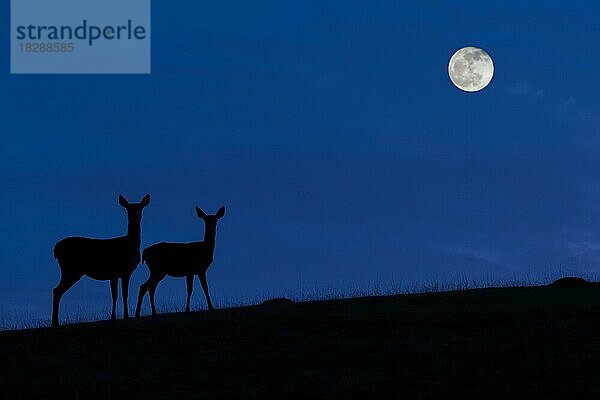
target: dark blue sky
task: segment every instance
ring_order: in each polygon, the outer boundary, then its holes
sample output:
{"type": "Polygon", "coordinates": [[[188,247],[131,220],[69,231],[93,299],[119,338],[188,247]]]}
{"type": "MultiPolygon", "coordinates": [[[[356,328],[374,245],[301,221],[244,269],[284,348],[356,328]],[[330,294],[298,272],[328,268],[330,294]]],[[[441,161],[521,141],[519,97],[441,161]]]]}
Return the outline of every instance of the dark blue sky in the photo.
{"type": "MultiPolygon", "coordinates": [[[[315,288],[325,291],[367,289],[377,284],[453,279],[494,280],[554,276],[561,270],[593,275],[599,272],[600,240],[600,68],[600,6],[597,2],[515,1],[458,2],[342,1],[253,2],[191,1],[153,2],[152,38],[153,72],[148,76],[9,75],[9,8],[1,8],[0,95],[1,164],[0,229],[0,318],[18,312],[49,319],[52,287],[58,282],[59,268],[52,256],[53,243],[68,235],[107,237],[125,234],[126,218],[116,199],[121,192],[133,202],[150,192],[153,201],[145,211],[142,229],[143,246],[159,241],[189,241],[201,239],[204,227],[193,211],[195,204],[212,213],[223,203],[228,210],[219,227],[215,260],[209,272],[209,283],[216,306],[272,294],[296,295],[315,288]],[[480,93],[466,94],[453,87],[447,76],[447,62],[455,50],[466,45],[480,46],[491,54],[497,72],[490,86],[480,93]]],[[[63,313],[109,311],[109,285],[86,279],[77,284],[63,299],[63,313]]],[[[158,303],[183,307],[185,281],[170,279],[159,286],[158,303]]],[[[131,285],[131,305],[147,269],[140,265],[131,285]]],[[[193,300],[201,307],[206,306],[197,282],[193,300]]]]}

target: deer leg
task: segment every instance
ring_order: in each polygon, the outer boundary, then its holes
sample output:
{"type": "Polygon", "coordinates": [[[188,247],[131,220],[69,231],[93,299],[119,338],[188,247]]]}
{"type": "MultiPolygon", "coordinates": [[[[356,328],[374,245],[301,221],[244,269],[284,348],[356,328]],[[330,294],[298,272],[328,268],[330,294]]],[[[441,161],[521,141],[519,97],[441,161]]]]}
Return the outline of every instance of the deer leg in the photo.
{"type": "Polygon", "coordinates": [[[158,283],[159,282],[154,281],[150,284],[149,293],[151,306],[152,312],[152,316],[156,316],[155,299],[155,293],[158,283]]]}
{"type": "Polygon", "coordinates": [[[139,287],[138,300],[136,310],[136,318],[141,316],[141,309],[144,295],[148,292],[150,285],[151,277],[139,287]]]}
{"type": "Polygon", "coordinates": [[[121,278],[122,291],[123,305],[123,318],[124,320],[128,320],[129,318],[128,301],[128,288],[129,284],[130,276],[126,276],[121,278]]]}
{"type": "Polygon", "coordinates": [[[73,286],[76,282],[80,280],[82,276],[73,275],[69,275],[63,274],[57,287],[53,289],[53,301],[52,322],[52,326],[57,327],[59,324],[59,304],[61,299],[65,292],[73,286]]]}
{"type": "Polygon", "coordinates": [[[190,313],[190,299],[192,294],[193,288],[193,275],[188,275],[190,276],[186,276],[187,292],[186,313],[190,313]]]}
{"type": "Polygon", "coordinates": [[[118,279],[112,279],[111,278],[110,283],[112,298],[112,307],[111,320],[115,320],[116,318],[116,303],[118,295],[118,279]]]}
{"type": "Polygon", "coordinates": [[[208,309],[210,310],[214,310],[214,308],[210,298],[209,293],[208,286],[206,278],[206,273],[202,274],[198,275],[200,281],[207,301],[208,309]]]}

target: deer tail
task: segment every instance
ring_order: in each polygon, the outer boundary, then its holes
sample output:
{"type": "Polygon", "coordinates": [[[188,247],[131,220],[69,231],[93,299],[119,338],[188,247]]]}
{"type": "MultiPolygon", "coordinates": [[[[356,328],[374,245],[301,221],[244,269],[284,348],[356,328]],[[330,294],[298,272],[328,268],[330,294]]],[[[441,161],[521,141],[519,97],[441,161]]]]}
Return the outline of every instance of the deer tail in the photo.
{"type": "Polygon", "coordinates": [[[63,249],[64,249],[62,241],[60,241],[56,243],[53,250],[53,254],[56,260],[60,259],[63,253],[63,249]]]}

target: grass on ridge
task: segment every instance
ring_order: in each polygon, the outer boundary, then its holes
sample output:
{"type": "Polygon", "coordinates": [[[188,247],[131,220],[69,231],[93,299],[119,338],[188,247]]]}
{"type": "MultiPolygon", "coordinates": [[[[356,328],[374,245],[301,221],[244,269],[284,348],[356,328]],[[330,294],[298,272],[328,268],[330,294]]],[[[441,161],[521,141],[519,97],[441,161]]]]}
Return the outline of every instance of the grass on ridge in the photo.
{"type": "Polygon", "coordinates": [[[518,287],[315,301],[279,306],[253,306],[187,314],[170,314],[130,321],[107,321],[66,326],[60,328],[0,332],[0,385],[6,398],[52,398],[61,395],[71,398],[211,398],[265,399],[300,394],[306,398],[344,398],[373,395],[383,398],[416,398],[449,397],[498,399],[543,398],[600,398],[600,287],[565,289],[544,287],[518,287]]]}

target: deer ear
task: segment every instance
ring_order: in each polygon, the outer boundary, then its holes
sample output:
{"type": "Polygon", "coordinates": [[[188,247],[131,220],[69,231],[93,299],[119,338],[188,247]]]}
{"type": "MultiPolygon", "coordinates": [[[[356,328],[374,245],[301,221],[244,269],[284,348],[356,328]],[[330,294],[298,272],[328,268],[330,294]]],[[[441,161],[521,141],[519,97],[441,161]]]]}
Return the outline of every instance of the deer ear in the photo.
{"type": "Polygon", "coordinates": [[[127,208],[129,205],[128,201],[127,201],[123,195],[119,195],[119,204],[123,207],[127,208]]]}
{"type": "Polygon", "coordinates": [[[206,215],[200,208],[196,206],[195,208],[197,216],[201,218],[205,218],[206,216],[206,215]]]}
{"type": "Polygon", "coordinates": [[[225,213],[225,206],[223,206],[217,211],[216,215],[217,219],[218,217],[219,219],[224,217],[225,213]]]}
{"type": "Polygon", "coordinates": [[[146,194],[140,203],[142,207],[146,207],[150,202],[150,195],[148,194],[146,194]]]}

